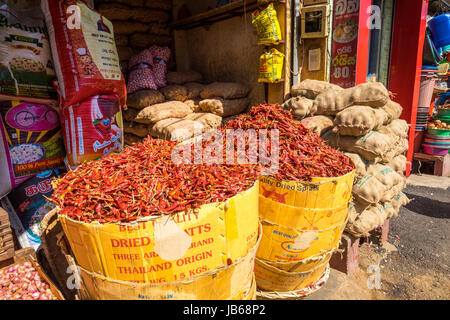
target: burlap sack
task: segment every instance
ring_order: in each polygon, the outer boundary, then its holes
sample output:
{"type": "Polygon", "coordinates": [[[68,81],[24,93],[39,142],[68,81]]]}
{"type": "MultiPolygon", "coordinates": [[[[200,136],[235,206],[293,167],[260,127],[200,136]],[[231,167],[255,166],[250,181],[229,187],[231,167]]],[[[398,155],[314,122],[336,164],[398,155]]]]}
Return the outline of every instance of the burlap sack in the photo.
{"type": "Polygon", "coordinates": [[[180,119],[193,112],[187,105],[182,102],[178,101],[169,101],[166,102],[149,106],[139,111],[135,118],[135,122],[145,123],[148,122],[156,124],[158,121],[169,118],[176,118],[180,119]]]}
{"type": "Polygon", "coordinates": [[[202,123],[204,125],[205,129],[213,129],[217,128],[221,125],[222,121],[222,117],[219,116],[211,113],[192,113],[188,115],[183,119],[195,121],[202,123]]]}
{"type": "Polygon", "coordinates": [[[389,100],[389,92],[382,83],[363,83],[358,86],[342,90],[327,90],[318,95],[315,100],[311,112],[312,114],[323,115],[335,115],[339,112],[353,105],[357,105],[370,106],[376,108],[384,107],[389,100]]]}
{"type": "Polygon", "coordinates": [[[131,46],[136,49],[141,49],[139,50],[146,49],[153,45],[164,46],[168,46],[172,43],[172,38],[169,36],[160,35],[156,35],[145,33],[135,33],[131,35],[130,34],[129,42],[130,46],[131,46]]]}
{"type": "Polygon", "coordinates": [[[389,101],[381,108],[387,113],[387,117],[386,120],[384,124],[387,124],[394,120],[399,118],[401,116],[403,109],[400,104],[397,103],[391,100],[387,100],[389,101]]]}
{"type": "Polygon", "coordinates": [[[161,103],[165,101],[164,95],[160,92],[156,90],[151,90],[143,89],[145,90],[140,90],[128,95],[127,98],[127,106],[136,109],[142,109],[149,106],[156,104],[161,103]]]}
{"type": "MultiPolygon", "coordinates": [[[[399,155],[401,155],[408,151],[409,145],[408,139],[402,138],[395,136],[388,136],[391,137],[392,142],[391,149],[387,151],[384,155],[381,160],[381,162],[386,163],[388,163],[392,161],[392,159],[399,155]]],[[[387,136],[389,135],[384,135],[387,136]]]]}
{"type": "Polygon", "coordinates": [[[129,42],[128,36],[126,35],[115,34],[114,38],[115,40],[116,46],[128,46],[129,42]]]}
{"type": "Polygon", "coordinates": [[[141,8],[133,8],[131,11],[131,18],[132,20],[140,22],[145,23],[155,22],[164,23],[168,22],[169,18],[169,13],[165,11],[157,9],[141,8]]]}
{"type": "Polygon", "coordinates": [[[200,73],[193,71],[188,71],[186,72],[168,72],[167,75],[167,80],[168,84],[177,84],[181,85],[190,82],[201,82],[202,80],[202,76],[200,73]]]}
{"type": "Polygon", "coordinates": [[[404,120],[399,119],[395,119],[390,123],[377,129],[377,131],[384,134],[396,136],[402,138],[406,138],[408,135],[409,130],[409,126],[407,122],[404,120]]]}
{"type": "Polygon", "coordinates": [[[403,155],[399,155],[395,157],[388,163],[389,168],[390,167],[395,171],[403,174],[406,170],[407,159],[406,156],[403,155]]]}
{"type": "Polygon", "coordinates": [[[340,112],[336,116],[334,120],[335,131],[342,135],[355,136],[363,136],[365,135],[378,126],[382,124],[377,121],[375,109],[371,107],[365,106],[352,106],[340,112]]]}
{"type": "MultiPolygon", "coordinates": [[[[172,5],[172,1],[162,0],[145,0],[144,6],[151,9],[160,9],[162,10],[171,11],[173,6],[172,5]]],[[[127,1],[131,1],[133,0],[129,0],[127,1]]]]}
{"type": "Polygon", "coordinates": [[[177,101],[183,101],[187,100],[188,96],[188,91],[186,87],[179,85],[169,85],[160,89],[161,92],[168,101],[176,100],[177,101]]]}
{"type": "Polygon", "coordinates": [[[350,153],[346,152],[345,155],[349,157],[353,162],[355,165],[356,169],[355,178],[355,182],[359,181],[360,180],[366,175],[367,171],[367,161],[366,161],[359,155],[355,153],[350,153]]]}
{"type": "Polygon", "coordinates": [[[190,83],[186,83],[183,85],[188,91],[187,98],[190,99],[200,97],[200,94],[203,89],[204,89],[204,85],[196,82],[188,82],[190,83]]]}
{"type": "Polygon", "coordinates": [[[151,134],[151,131],[152,125],[149,125],[131,122],[128,121],[124,121],[124,125],[123,129],[125,133],[129,133],[135,135],[135,136],[143,138],[151,134]]]}
{"type": "Polygon", "coordinates": [[[203,132],[204,128],[203,124],[199,122],[191,120],[172,118],[169,118],[159,121],[153,126],[152,131],[152,135],[161,139],[176,141],[184,141],[193,137],[199,135],[203,132]]]}
{"type": "Polygon", "coordinates": [[[184,101],[184,103],[190,107],[193,113],[194,112],[201,112],[200,103],[201,99],[199,98],[192,98],[194,99],[189,99],[184,101]]]}
{"type": "Polygon", "coordinates": [[[385,202],[389,202],[406,187],[406,178],[398,173],[388,166],[380,164],[369,165],[366,172],[374,177],[383,184],[386,189],[385,193],[380,196],[380,201],[385,202]]]}
{"type": "Polygon", "coordinates": [[[127,46],[117,46],[117,50],[120,62],[121,61],[128,60],[133,56],[134,52],[132,48],[127,46]]]}
{"type": "Polygon", "coordinates": [[[282,107],[286,110],[292,111],[294,119],[301,120],[304,118],[309,115],[310,110],[313,104],[313,100],[301,96],[297,96],[285,101],[282,107]]]}
{"type": "Polygon", "coordinates": [[[245,84],[230,82],[215,82],[205,86],[205,88],[201,91],[200,96],[203,99],[208,99],[212,98],[219,97],[226,99],[234,99],[243,98],[247,96],[250,90],[245,84]]]}
{"type": "Polygon", "coordinates": [[[110,20],[129,20],[131,17],[132,13],[132,9],[128,6],[124,4],[114,3],[103,3],[98,6],[98,11],[105,17],[110,20]]]}
{"type": "Polygon", "coordinates": [[[133,108],[122,109],[123,120],[131,122],[135,121],[137,115],[139,111],[133,108]]]}
{"type": "Polygon", "coordinates": [[[410,203],[411,200],[402,192],[399,193],[399,194],[394,197],[391,203],[395,210],[397,214],[397,215],[394,216],[397,216],[400,209],[401,207],[406,205],[410,203]]]}
{"type": "Polygon", "coordinates": [[[207,99],[200,101],[200,109],[205,112],[209,112],[217,115],[222,117],[226,117],[239,114],[245,111],[249,105],[250,100],[248,98],[238,99],[225,99],[218,97],[211,99],[207,99]]]}
{"type": "Polygon", "coordinates": [[[131,145],[135,143],[138,143],[142,141],[142,138],[139,137],[133,134],[129,133],[125,133],[124,136],[124,141],[125,145],[131,145]]]}
{"type": "Polygon", "coordinates": [[[292,97],[303,96],[310,99],[314,99],[321,93],[328,90],[334,90],[339,91],[344,90],[340,86],[323,81],[306,79],[298,84],[293,86],[290,93],[292,97]]]}
{"type": "Polygon", "coordinates": [[[322,136],[325,132],[326,131],[332,128],[333,128],[334,123],[333,122],[333,118],[328,116],[315,116],[311,117],[308,117],[299,122],[302,124],[307,128],[314,132],[316,134],[320,136],[322,136]]]}
{"type": "Polygon", "coordinates": [[[334,147],[342,149],[342,150],[359,154],[367,161],[382,162],[389,162],[394,155],[392,149],[395,143],[395,140],[389,136],[375,131],[370,131],[369,133],[361,137],[345,136],[334,134],[330,137],[329,144],[334,147]]]}
{"type": "Polygon", "coordinates": [[[374,176],[368,173],[364,177],[354,184],[352,191],[353,196],[357,201],[361,203],[370,205],[379,203],[383,199],[385,195],[388,190],[387,187],[374,176]]]}
{"type": "Polygon", "coordinates": [[[380,205],[372,206],[366,208],[358,214],[357,210],[355,208],[356,214],[352,214],[359,216],[353,221],[348,223],[346,227],[345,231],[357,238],[365,236],[368,236],[369,232],[380,226],[384,224],[384,222],[388,217],[388,213],[383,205],[379,204],[380,205]]]}
{"type": "MultiPolygon", "coordinates": [[[[145,0],[114,0],[115,4],[116,3],[124,4],[130,6],[143,7],[144,5],[145,0]]],[[[97,0],[96,3],[98,2],[100,4],[106,3],[110,3],[112,1],[110,0],[97,0]]],[[[150,1],[156,1],[154,0],[147,0],[150,1]]],[[[161,1],[163,0],[159,0],[161,1]]]]}
{"type": "Polygon", "coordinates": [[[151,35],[170,36],[171,32],[171,30],[168,26],[167,24],[159,23],[151,23],[153,24],[149,24],[149,28],[148,33],[153,34],[151,35]]]}
{"type": "Polygon", "coordinates": [[[131,35],[137,33],[143,33],[147,32],[149,28],[148,24],[130,21],[122,21],[114,20],[116,21],[112,21],[114,28],[114,34],[131,35]]]}

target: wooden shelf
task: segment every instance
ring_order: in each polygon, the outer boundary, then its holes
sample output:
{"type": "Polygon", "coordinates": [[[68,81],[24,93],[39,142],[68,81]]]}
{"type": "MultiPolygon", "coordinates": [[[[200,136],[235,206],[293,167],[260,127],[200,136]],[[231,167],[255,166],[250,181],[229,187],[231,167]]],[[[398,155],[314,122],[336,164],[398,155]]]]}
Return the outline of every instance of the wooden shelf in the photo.
{"type": "Polygon", "coordinates": [[[239,1],[228,4],[221,7],[210,10],[206,12],[202,13],[177,21],[171,24],[172,28],[176,30],[190,29],[204,25],[211,24],[223,20],[239,16],[245,13],[249,13],[257,8],[257,0],[251,0],[247,1],[239,1]]]}

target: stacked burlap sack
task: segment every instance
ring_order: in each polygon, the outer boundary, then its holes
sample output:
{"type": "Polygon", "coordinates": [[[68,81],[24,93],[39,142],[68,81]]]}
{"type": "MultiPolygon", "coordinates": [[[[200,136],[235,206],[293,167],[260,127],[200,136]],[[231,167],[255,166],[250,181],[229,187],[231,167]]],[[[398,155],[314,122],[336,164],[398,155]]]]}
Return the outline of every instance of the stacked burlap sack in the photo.
{"type": "Polygon", "coordinates": [[[294,117],[323,138],[330,145],[345,152],[354,162],[357,170],[353,190],[353,203],[350,210],[348,223],[346,227],[347,232],[357,237],[367,235],[370,231],[383,224],[385,220],[397,216],[401,206],[407,204],[410,200],[401,192],[406,186],[406,179],[404,175],[406,168],[406,158],[404,154],[408,148],[408,142],[407,138],[409,127],[406,121],[398,119],[402,112],[402,106],[390,99],[390,93],[382,83],[365,83],[351,88],[345,89],[329,83],[315,80],[306,80],[292,87],[291,96],[282,106],[287,109],[292,110],[294,117]]]}
{"type": "Polygon", "coordinates": [[[158,0],[97,0],[95,4],[98,11],[113,23],[115,38],[122,71],[125,75],[128,71],[128,62],[132,56],[134,54],[153,45],[170,47],[172,43],[171,30],[169,22],[172,6],[172,1],[158,0]]]}
{"type": "Polygon", "coordinates": [[[145,89],[128,94],[127,105],[128,109],[124,111],[125,144],[130,144],[140,141],[148,135],[158,138],[169,140],[184,141],[198,135],[208,130],[215,129],[221,125],[223,117],[233,116],[246,110],[249,104],[248,95],[249,91],[248,87],[240,83],[224,82],[216,82],[209,84],[203,84],[202,75],[194,71],[186,72],[167,72],[167,81],[168,85],[157,90],[145,89]]]}

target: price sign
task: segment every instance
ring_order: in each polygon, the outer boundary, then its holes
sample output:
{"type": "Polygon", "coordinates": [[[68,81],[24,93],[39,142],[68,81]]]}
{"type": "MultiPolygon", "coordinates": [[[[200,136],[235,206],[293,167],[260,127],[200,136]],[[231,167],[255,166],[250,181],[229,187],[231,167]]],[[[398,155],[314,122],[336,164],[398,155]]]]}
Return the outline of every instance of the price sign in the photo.
{"type": "Polygon", "coordinates": [[[345,88],[353,87],[355,85],[356,73],[356,63],[359,20],[359,0],[337,0],[334,4],[334,14],[332,34],[331,77],[330,82],[345,88]]]}

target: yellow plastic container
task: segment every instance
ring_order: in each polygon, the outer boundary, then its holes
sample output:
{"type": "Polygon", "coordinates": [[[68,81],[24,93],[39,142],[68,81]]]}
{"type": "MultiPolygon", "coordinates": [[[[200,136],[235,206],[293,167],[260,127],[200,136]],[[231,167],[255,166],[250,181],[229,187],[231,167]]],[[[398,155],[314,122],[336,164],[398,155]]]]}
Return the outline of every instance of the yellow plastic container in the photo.
{"type": "MultiPolygon", "coordinates": [[[[254,267],[256,250],[259,242],[259,239],[254,246],[249,251],[246,256],[237,259],[233,264],[215,269],[189,279],[153,284],[142,284],[112,279],[99,274],[90,272],[78,266],[77,268],[82,281],[81,282],[80,291],[82,299],[97,300],[252,300],[256,298],[256,283],[253,271],[254,267]]],[[[66,254],[68,260],[70,265],[74,266],[74,258],[66,254]]]]}
{"type": "Polygon", "coordinates": [[[195,213],[178,213],[172,215],[149,217],[130,224],[116,223],[84,223],[73,220],[63,215],[58,216],[78,265],[87,272],[111,279],[139,283],[151,283],[156,284],[189,279],[232,264],[237,260],[246,256],[255,245],[258,237],[258,182],[253,187],[223,202],[204,205],[195,213]]]}
{"type": "Polygon", "coordinates": [[[332,254],[338,247],[341,236],[347,222],[355,171],[341,177],[329,178],[313,178],[311,182],[279,181],[270,177],[259,177],[259,213],[263,229],[262,239],[256,254],[255,274],[258,288],[271,291],[289,291],[301,289],[317,282],[322,276],[327,267],[332,254]]]}

